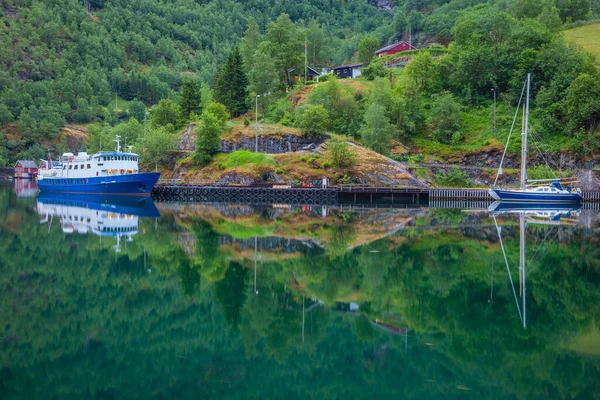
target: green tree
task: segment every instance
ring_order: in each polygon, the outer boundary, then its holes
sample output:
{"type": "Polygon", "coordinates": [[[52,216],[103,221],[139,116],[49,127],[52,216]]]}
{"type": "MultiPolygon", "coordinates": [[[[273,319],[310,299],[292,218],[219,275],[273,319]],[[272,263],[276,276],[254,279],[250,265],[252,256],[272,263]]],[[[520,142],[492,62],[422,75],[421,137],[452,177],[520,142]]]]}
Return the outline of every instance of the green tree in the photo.
{"type": "Polygon", "coordinates": [[[461,108],[452,95],[448,93],[433,96],[434,102],[431,117],[429,122],[433,137],[441,143],[449,144],[453,141],[457,141],[457,136],[460,140],[460,132],[462,123],[461,108]]]}
{"type": "Polygon", "coordinates": [[[371,62],[376,51],[379,47],[379,40],[375,36],[371,35],[366,35],[360,40],[358,47],[358,61],[364,64],[364,66],[368,66],[371,62]]]}
{"type": "Polygon", "coordinates": [[[250,70],[254,64],[254,55],[256,51],[261,43],[263,39],[258,25],[253,17],[248,18],[248,25],[243,37],[241,41],[240,51],[243,61],[246,70],[250,70]]]}
{"type": "Polygon", "coordinates": [[[14,116],[13,115],[5,104],[0,104],[0,126],[6,125],[14,120],[14,116]]]}
{"type": "Polygon", "coordinates": [[[93,112],[89,105],[88,101],[84,98],[79,98],[77,102],[77,109],[73,116],[74,121],[81,123],[86,123],[90,122],[93,116],[93,112]]]}
{"type": "Polygon", "coordinates": [[[135,99],[128,103],[128,108],[127,112],[129,117],[133,117],[134,118],[138,121],[144,121],[146,111],[146,107],[144,103],[136,99],[135,99]]]}
{"type": "Polygon", "coordinates": [[[142,137],[141,146],[142,144],[142,150],[140,156],[140,162],[147,167],[153,167],[157,161],[160,165],[166,165],[172,155],[171,152],[177,149],[176,148],[177,136],[173,134],[164,127],[162,126],[151,126],[147,131],[145,137],[142,137]]]}
{"type": "Polygon", "coordinates": [[[183,84],[179,99],[179,117],[181,122],[185,123],[189,122],[191,117],[192,113],[199,113],[201,105],[201,95],[198,89],[197,84],[195,80],[186,80],[183,84]]]}
{"type": "Polygon", "coordinates": [[[201,98],[200,105],[202,110],[204,110],[213,100],[213,96],[212,91],[207,83],[203,82],[202,83],[200,89],[200,100],[201,98]]]}
{"type": "Polygon", "coordinates": [[[225,125],[229,119],[229,114],[226,109],[225,105],[215,101],[213,101],[206,106],[205,110],[213,115],[218,119],[219,123],[223,128],[225,125]]]}
{"type": "Polygon", "coordinates": [[[327,110],[322,106],[318,105],[308,107],[301,115],[299,125],[298,125],[302,132],[307,136],[315,136],[322,135],[326,130],[327,122],[329,118],[327,110]]]}
{"type": "Polygon", "coordinates": [[[221,69],[218,76],[215,87],[215,99],[226,106],[231,115],[237,116],[246,112],[248,108],[246,104],[248,81],[243,65],[242,59],[238,47],[230,52],[225,63],[221,69]]]}
{"type": "Polygon", "coordinates": [[[150,121],[152,125],[159,127],[167,127],[171,130],[178,125],[178,116],[179,114],[177,104],[173,101],[169,99],[162,99],[159,103],[152,108],[152,112],[150,114],[150,121]]]}
{"type": "Polygon", "coordinates": [[[386,114],[384,106],[376,103],[372,103],[367,106],[363,119],[363,123],[360,130],[361,137],[365,146],[384,155],[389,153],[392,139],[393,129],[386,114]]]}
{"type": "Polygon", "coordinates": [[[564,101],[568,123],[568,129],[574,131],[580,129],[587,130],[593,132],[599,128],[600,124],[600,73],[588,74],[584,73],[579,75],[571,84],[567,90],[564,101]]]}
{"type": "Polygon", "coordinates": [[[302,52],[303,41],[299,34],[298,29],[290,19],[287,14],[281,14],[276,21],[271,22],[267,25],[266,34],[267,40],[271,43],[272,54],[277,70],[281,72],[283,79],[281,80],[288,85],[292,85],[289,74],[290,70],[302,64],[302,52]]]}
{"type": "Polygon", "coordinates": [[[201,116],[201,126],[198,133],[196,143],[196,150],[194,156],[195,161],[202,165],[207,165],[212,158],[212,156],[220,150],[220,136],[224,127],[223,121],[219,119],[219,117],[208,110],[205,110],[201,116]]]}
{"type": "Polygon", "coordinates": [[[340,169],[349,167],[356,164],[358,156],[355,151],[351,150],[347,140],[341,140],[338,138],[333,138],[329,143],[329,152],[332,158],[333,165],[340,169]]]}
{"type": "Polygon", "coordinates": [[[141,139],[143,140],[143,124],[139,122],[136,118],[132,117],[126,122],[119,124],[112,128],[110,132],[109,136],[114,139],[115,135],[119,135],[122,139],[124,145],[131,145],[141,139]]]}
{"type": "Polygon", "coordinates": [[[405,70],[406,75],[410,78],[418,89],[424,92],[438,91],[441,86],[440,77],[441,79],[441,73],[439,65],[432,57],[429,51],[424,51],[415,55],[410,62],[406,65],[405,70]]]}
{"type": "Polygon", "coordinates": [[[312,67],[320,66],[326,60],[327,56],[326,52],[327,48],[327,38],[321,24],[314,19],[311,19],[305,29],[305,36],[307,43],[307,50],[308,62],[312,67]]]}
{"type": "Polygon", "coordinates": [[[258,99],[262,109],[264,119],[265,110],[269,103],[272,96],[265,95],[275,90],[278,79],[275,64],[266,46],[261,45],[256,51],[254,55],[253,64],[251,70],[249,71],[250,89],[254,95],[260,95],[259,99],[258,99]]]}

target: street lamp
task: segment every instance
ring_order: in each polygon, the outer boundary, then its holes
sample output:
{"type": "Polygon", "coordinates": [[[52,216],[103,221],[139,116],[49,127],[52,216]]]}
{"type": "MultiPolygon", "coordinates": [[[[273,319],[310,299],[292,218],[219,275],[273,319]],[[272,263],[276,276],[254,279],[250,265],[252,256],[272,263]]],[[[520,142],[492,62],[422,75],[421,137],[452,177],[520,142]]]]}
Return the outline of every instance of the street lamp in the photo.
{"type": "Polygon", "coordinates": [[[260,95],[256,95],[255,98],[255,124],[256,128],[255,141],[255,152],[258,153],[258,98],[262,96],[260,95]]]}
{"type": "MultiPolygon", "coordinates": [[[[258,129],[259,131],[258,122],[258,99],[261,95],[256,95],[255,98],[255,123],[256,127],[255,142],[255,152],[258,153],[258,129]]],[[[262,95],[263,96],[261,97],[265,97],[271,94],[271,91],[267,93],[262,95]]]]}
{"type": "Polygon", "coordinates": [[[494,139],[496,139],[496,92],[494,88],[490,89],[493,91],[494,107],[494,139]]]}

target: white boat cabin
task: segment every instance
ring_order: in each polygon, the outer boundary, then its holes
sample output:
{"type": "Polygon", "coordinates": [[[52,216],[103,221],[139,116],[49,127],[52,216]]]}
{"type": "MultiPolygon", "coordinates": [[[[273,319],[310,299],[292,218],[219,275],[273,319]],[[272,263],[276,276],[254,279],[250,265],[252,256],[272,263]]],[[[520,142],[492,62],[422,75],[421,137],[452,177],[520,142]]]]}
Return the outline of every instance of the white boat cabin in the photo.
{"type": "Polygon", "coordinates": [[[50,177],[63,178],[77,178],[108,177],[113,176],[135,174],[139,173],[139,165],[138,167],[139,156],[133,153],[120,151],[119,139],[117,136],[117,150],[112,152],[100,152],[93,155],[88,155],[87,152],[79,152],[76,156],[72,153],[64,153],[61,158],[59,165],[56,165],[49,169],[42,169],[39,175],[39,180],[50,177]]]}

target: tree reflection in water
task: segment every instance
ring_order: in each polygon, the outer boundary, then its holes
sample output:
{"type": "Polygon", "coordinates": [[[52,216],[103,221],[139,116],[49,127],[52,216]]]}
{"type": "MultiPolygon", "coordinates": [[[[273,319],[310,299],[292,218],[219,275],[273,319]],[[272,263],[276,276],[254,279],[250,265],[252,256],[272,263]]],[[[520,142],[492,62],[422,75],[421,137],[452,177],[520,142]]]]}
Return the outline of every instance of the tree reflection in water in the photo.
{"type": "MultiPolygon", "coordinates": [[[[264,208],[257,210],[247,206],[158,205],[162,215],[158,221],[140,218],[138,232],[116,257],[111,243],[94,235],[65,235],[58,228],[40,224],[31,202],[20,202],[9,190],[0,190],[0,267],[2,335],[0,389],[7,397],[45,398],[49,397],[312,398],[387,398],[595,398],[600,392],[600,370],[597,357],[600,305],[599,235],[594,227],[564,226],[546,238],[549,227],[528,228],[525,237],[538,254],[527,266],[527,330],[521,325],[505,270],[500,269],[500,246],[490,214],[437,210],[382,210],[340,214],[336,209],[264,208]],[[350,310],[349,303],[358,303],[358,311],[350,310]],[[491,274],[493,253],[497,263],[491,274]]],[[[500,216],[503,238],[510,265],[518,265],[519,238],[518,217],[500,216]]]]}

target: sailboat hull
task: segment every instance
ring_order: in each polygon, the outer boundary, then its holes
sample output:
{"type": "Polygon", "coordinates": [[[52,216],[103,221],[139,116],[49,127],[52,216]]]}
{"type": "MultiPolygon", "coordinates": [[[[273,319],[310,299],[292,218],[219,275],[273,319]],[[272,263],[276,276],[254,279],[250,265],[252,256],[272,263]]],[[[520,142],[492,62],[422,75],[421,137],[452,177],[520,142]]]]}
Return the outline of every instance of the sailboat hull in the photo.
{"type": "Polygon", "coordinates": [[[522,190],[496,189],[490,189],[489,194],[496,200],[507,202],[522,203],[578,203],[582,202],[583,198],[580,194],[567,192],[563,193],[541,192],[522,190]]]}

